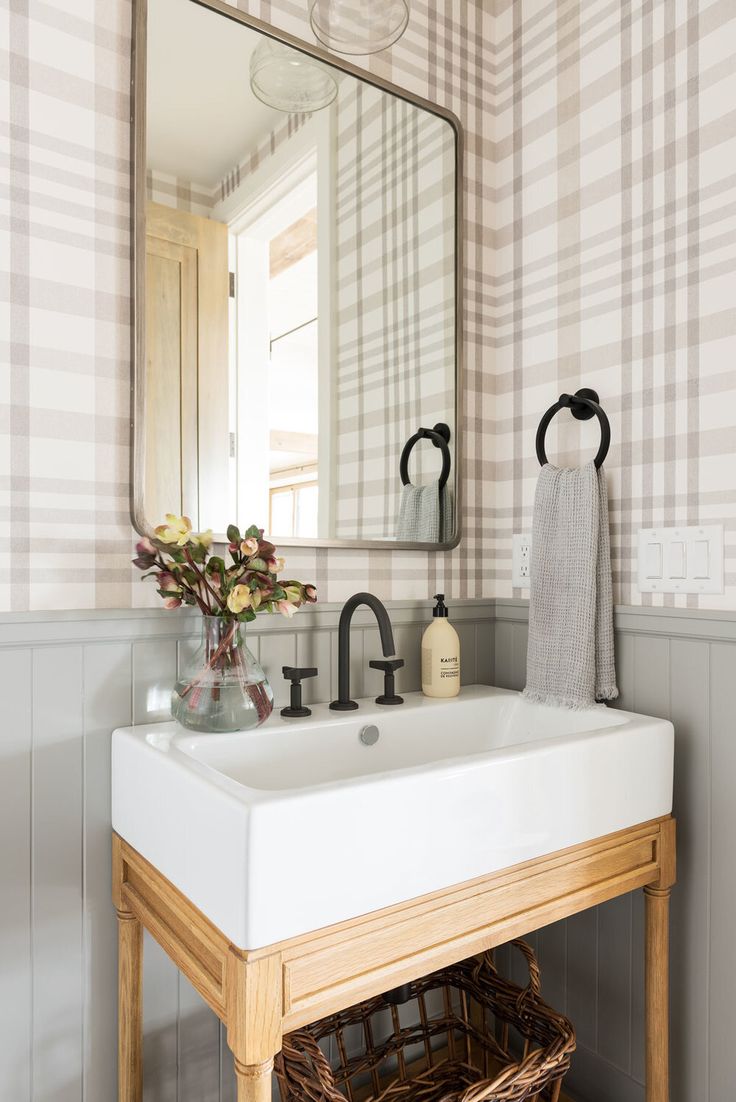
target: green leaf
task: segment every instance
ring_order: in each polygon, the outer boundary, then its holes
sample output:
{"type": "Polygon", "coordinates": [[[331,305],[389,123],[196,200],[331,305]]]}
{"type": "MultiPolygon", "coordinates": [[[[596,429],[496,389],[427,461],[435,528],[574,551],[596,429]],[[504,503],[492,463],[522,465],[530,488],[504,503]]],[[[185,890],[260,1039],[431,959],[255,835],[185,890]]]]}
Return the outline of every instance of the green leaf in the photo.
{"type": "Polygon", "coordinates": [[[278,585],[273,588],[272,599],[275,601],[277,601],[286,599],[286,594],[284,590],[281,586],[278,585]]]}
{"type": "Polygon", "coordinates": [[[260,539],[261,534],[261,530],[255,525],[251,525],[245,532],[245,538],[253,538],[260,539]]]}
{"type": "Polygon", "coordinates": [[[265,560],[258,558],[249,559],[248,568],[250,570],[267,573],[268,569],[265,560]]]}
{"type": "Polygon", "coordinates": [[[236,525],[229,525],[226,532],[227,536],[229,542],[234,543],[239,543],[241,540],[241,535],[239,530],[236,525]]]}
{"type": "Polygon", "coordinates": [[[217,556],[213,556],[208,562],[206,568],[206,573],[211,574],[217,572],[223,577],[225,573],[225,564],[223,559],[217,556]]]}
{"type": "Polygon", "coordinates": [[[240,613],[237,617],[239,621],[244,622],[251,622],[255,620],[256,616],[255,612],[251,609],[247,609],[240,613]]]}
{"type": "Polygon", "coordinates": [[[200,545],[192,544],[189,547],[189,552],[192,560],[196,563],[203,563],[207,556],[207,552],[205,548],[200,545]]]}

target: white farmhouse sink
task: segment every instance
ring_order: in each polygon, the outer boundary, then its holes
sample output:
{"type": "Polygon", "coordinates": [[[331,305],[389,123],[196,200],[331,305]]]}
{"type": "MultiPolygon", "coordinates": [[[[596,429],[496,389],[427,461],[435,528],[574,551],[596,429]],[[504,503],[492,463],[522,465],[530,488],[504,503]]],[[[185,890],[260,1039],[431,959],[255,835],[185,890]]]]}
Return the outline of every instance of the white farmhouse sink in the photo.
{"type": "Polygon", "coordinates": [[[669,722],[600,706],[579,712],[527,703],[517,692],[472,685],[447,702],[408,693],[402,706],[383,707],[361,700],[359,711],[339,715],[320,704],[306,720],[287,720],[275,715],[257,731],[220,735],[192,735],[172,721],[117,730],[113,736],[113,828],[178,888],[238,947],[255,949],[428,893],[670,813],[672,798],[673,729],[669,722]],[[360,740],[361,729],[372,723],[379,727],[379,740],[369,747],[360,740]]]}

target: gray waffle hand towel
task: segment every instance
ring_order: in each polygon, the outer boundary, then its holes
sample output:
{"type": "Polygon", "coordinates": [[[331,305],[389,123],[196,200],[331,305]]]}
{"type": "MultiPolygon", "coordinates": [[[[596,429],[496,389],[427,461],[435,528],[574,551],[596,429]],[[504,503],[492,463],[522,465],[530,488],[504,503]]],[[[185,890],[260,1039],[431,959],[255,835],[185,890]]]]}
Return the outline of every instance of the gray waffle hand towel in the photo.
{"type": "Polygon", "coordinates": [[[436,481],[426,486],[405,485],[402,489],[397,527],[397,539],[401,541],[416,542],[441,543],[448,542],[454,534],[454,509],[452,493],[446,485],[441,489],[436,481]]]}
{"type": "Polygon", "coordinates": [[[533,525],[526,697],[537,702],[581,709],[618,696],[615,675],[613,631],[613,611],[607,493],[604,475],[592,461],[580,469],[561,469],[547,463],[540,472],[535,497],[533,525]]]}

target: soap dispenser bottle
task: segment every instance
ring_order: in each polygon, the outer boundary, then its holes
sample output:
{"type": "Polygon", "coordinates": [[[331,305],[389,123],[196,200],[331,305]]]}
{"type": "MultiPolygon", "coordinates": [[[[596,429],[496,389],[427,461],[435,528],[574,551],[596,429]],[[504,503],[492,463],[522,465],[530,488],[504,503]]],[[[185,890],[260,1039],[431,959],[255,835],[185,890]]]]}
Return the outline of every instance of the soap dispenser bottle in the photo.
{"type": "Polygon", "coordinates": [[[460,687],[460,643],[458,635],[448,618],[448,610],[444,603],[444,594],[437,594],[434,599],[437,603],[433,611],[433,620],[423,634],[421,650],[422,690],[426,696],[436,698],[451,698],[458,694],[460,687]]]}

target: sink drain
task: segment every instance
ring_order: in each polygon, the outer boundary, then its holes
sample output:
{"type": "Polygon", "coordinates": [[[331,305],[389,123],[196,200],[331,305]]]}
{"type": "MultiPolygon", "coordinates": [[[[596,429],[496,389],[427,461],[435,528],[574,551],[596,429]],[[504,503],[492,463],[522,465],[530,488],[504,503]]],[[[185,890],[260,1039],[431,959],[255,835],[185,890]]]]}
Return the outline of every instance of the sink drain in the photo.
{"type": "Polygon", "coordinates": [[[372,724],[364,726],[362,729],[359,736],[362,743],[367,746],[372,746],[379,740],[379,730],[377,726],[372,724]]]}

